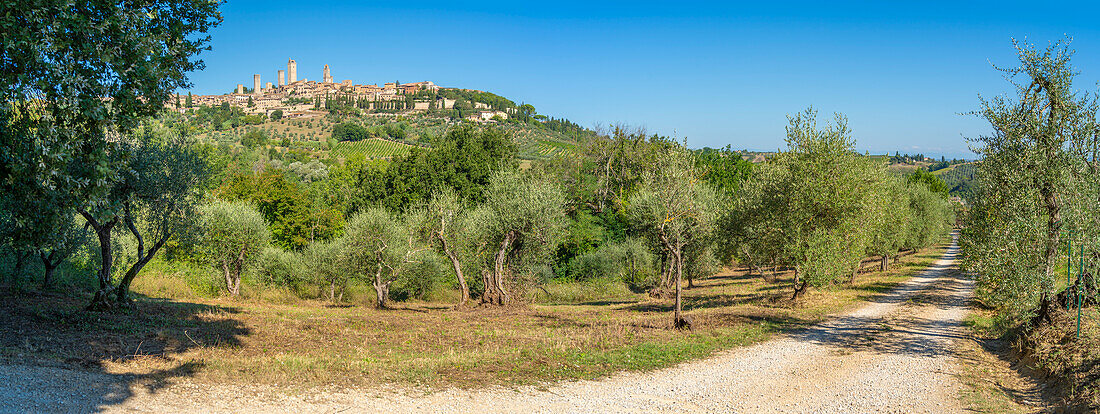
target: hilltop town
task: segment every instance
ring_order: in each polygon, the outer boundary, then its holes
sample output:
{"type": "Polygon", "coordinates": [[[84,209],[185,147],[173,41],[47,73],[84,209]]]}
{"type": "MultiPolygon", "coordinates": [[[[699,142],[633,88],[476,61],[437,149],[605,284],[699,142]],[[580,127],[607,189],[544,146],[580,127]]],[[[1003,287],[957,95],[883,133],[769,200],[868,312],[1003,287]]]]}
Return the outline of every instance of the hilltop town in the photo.
{"type": "MultiPolygon", "coordinates": [[[[386,109],[405,113],[435,109],[453,109],[458,100],[439,96],[440,87],[430,81],[407,83],[387,82],[379,86],[375,84],[356,84],[352,79],[334,82],[329,65],[324,65],[321,82],[298,78],[297,63],[294,59],[288,59],[287,68],[278,70],[275,76],[276,82],[263,82],[261,74],[253,74],[252,88],[246,88],[244,84],[237,84],[234,93],[211,95],[177,95],[175,101],[166,105],[182,113],[192,106],[219,106],[224,104],[241,109],[247,114],[268,116],[277,111],[286,119],[321,117],[329,111],[322,111],[328,101],[334,99],[368,111],[386,109]],[[180,101],[186,99],[187,106],[181,106],[180,101]]],[[[480,102],[471,102],[472,110],[465,118],[473,121],[486,122],[507,119],[510,113],[506,110],[492,110],[488,104],[480,102]]]]}

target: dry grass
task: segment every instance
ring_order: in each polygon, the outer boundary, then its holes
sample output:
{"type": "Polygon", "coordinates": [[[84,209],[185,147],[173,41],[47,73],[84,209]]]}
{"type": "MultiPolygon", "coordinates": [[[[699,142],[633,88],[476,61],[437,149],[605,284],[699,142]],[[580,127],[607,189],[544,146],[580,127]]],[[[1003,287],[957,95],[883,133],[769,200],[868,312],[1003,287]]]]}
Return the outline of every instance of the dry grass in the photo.
{"type": "Polygon", "coordinates": [[[973,411],[994,413],[1033,412],[1043,409],[1058,412],[1094,412],[1100,408],[1100,311],[1094,308],[1083,308],[1081,323],[1081,339],[1076,338],[1076,310],[1068,311],[1059,308],[1053,313],[1053,323],[1045,323],[1030,329],[1011,324],[996,316],[994,311],[976,302],[975,308],[967,320],[975,340],[964,345],[960,353],[963,363],[960,378],[965,386],[961,397],[973,411]]]}
{"type": "Polygon", "coordinates": [[[981,413],[1027,413],[1036,411],[1044,406],[1044,399],[1041,390],[1032,379],[1022,375],[1013,368],[1014,356],[1009,342],[1002,337],[1004,331],[997,326],[991,310],[978,307],[967,318],[966,323],[971,329],[973,339],[960,341],[957,356],[961,364],[957,376],[963,386],[960,392],[960,399],[970,411],[981,413]]]}
{"type": "Polygon", "coordinates": [[[1100,310],[1093,307],[1084,309],[1081,313],[1081,335],[1077,338],[1077,312],[1060,309],[1054,312],[1053,321],[1028,330],[1017,337],[1015,346],[1022,363],[1030,370],[1047,378],[1048,382],[1059,389],[1061,395],[1065,400],[1065,404],[1075,410],[1095,412],[1100,409],[1100,310]]]}
{"type": "Polygon", "coordinates": [[[697,282],[698,287],[685,290],[685,310],[696,319],[696,330],[684,333],[671,329],[671,302],[628,293],[615,300],[455,310],[445,303],[403,303],[401,309],[381,310],[355,306],[335,307],[317,301],[286,305],[250,300],[197,300],[190,302],[146,299],[130,314],[95,314],[81,311],[84,298],[13,296],[0,298],[13,309],[0,317],[0,356],[39,363],[81,365],[111,372],[147,375],[162,380],[185,376],[195,381],[266,383],[292,386],[393,384],[431,387],[529,384],[562,379],[595,378],[619,371],[656,369],[769,338],[773,334],[820,321],[829,314],[848,309],[878,295],[930,264],[944,252],[942,247],[904,258],[890,273],[862,274],[855,285],[812,291],[796,304],[788,299],[791,292],[789,274],[772,285],[742,271],[731,271],[697,282]]]}

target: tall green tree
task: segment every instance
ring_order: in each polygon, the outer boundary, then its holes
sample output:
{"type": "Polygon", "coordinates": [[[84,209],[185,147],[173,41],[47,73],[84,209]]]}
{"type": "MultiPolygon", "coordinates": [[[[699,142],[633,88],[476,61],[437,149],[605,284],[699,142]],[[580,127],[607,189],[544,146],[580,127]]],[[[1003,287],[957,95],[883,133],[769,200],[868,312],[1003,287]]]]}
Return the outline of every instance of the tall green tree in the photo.
{"type": "Polygon", "coordinates": [[[919,168],[905,177],[911,183],[920,183],[926,186],[932,192],[940,195],[944,198],[948,198],[950,189],[944,181],[938,176],[921,168],[919,168]]]}
{"type": "Polygon", "coordinates": [[[460,126],[449,131],[443,139],[430,149],[414,149],[405,157],[396,157],[388,168],[377,173],[368,173],[361,176],[362,181],[354,187],[352,210],[356,211],[375,204],[380,204],[392,210],[401,211],[412,205],[427,202],[435,190],[452,188],[463,201],[478,203],[486,199],[485,191],[494,171],[517,166],[515,145],[509,135],[501,130],[493,128],[482,129],[471,126],[460,126]]]}
{"type": "MultiPolygon", "coordinates": [[[[109,221],[121,211],[121,198],[114,197],[112,186],[125,163],[111,154],[117,153],[117,136],[125,136],[144,119],[160,111],[176,89],[190,87],[186,74],[204,66],[193,57],[208,47],[209,37],[204,34],[220,22],[219,1],[192,0],[166,0],[137,3],[92,1],[79,3],[34,1],[8,5],[0,15],[0,133],[0,206],[8,218],[0,227],[0,239],[20,249],[37,244],[67,222],[67,214],[79,205],[96,207],[87,209],[100,220],[109,221]]],[[[110,288],[109,276],[100,272],[101,291],[110,288]]]]}
{"type": "Polygon", "coordinates": [[[1070,65],[1073,52],[1066,41],[1053,42],[1045,49],[1013,40],[1020,64],[1012,67],[996,67],[1011,83],[1015,90],[1015,96],[1004,95],[981,99],[981,108],[974,113],[990,123],[992,134],[971,139],[982,158],[978,164],[979,198],[972,207],[962,244],[967,258],[965,264],[979,275],[979,291],[1006,314],[1018,317],[1033,315],[1049,320],[1056,288],[1054,273],[1062,243],[1063,219],[1068,207],[1083,190],[1077,171],[1096,154],[1074,152],[1078,145],[1095,139],[1098,129],[1096,120],[1097,102],[1095,96],[1078,92],[1072,84],[1078,72],[1070,65]]]}

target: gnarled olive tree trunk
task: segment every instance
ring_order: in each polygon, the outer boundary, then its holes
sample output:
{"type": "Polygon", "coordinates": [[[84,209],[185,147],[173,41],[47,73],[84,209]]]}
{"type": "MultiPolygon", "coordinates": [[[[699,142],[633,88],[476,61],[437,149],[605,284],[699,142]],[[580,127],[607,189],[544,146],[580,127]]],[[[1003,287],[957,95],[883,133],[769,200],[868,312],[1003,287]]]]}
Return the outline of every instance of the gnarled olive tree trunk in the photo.
{"type": "Polygon", "coordinates": [[[482,304],[503,305],[510,303],[511,299],[506,290],[504,283],[504,277],[507,270],[507,257],[510,251],[512,243],[514,242],[517,235],[515,231],[509,231],[504,236],[499,249],[496,253],[494,259],[494,267],[492,272],[487,273],[486,283],[482,299],[482,304]]]}
{"type": "Polygon", "coordinates": [[[92,301],[86,309],[92,311],[100,311],[112,309],[114,305],[110,300],[110,296],[114,291],[114,286],[111,282],[111,274],[113,263],[113,254],[111,242],[111,231],[118,222],[118,216],[113,217],[109,220],[101,222],[85,210],[81,209],[79,212],[93,229],[96,234],[100,247],[100,267],[97,273],[97,279],[99,283],[99,288],[95,293],[92,301]]]}
{"type": "Polygon", "coordinates": [[[163,246],[171,236],[171,232],[166,231],[161,234],[159,239],[155,240],[153,245],[146,252],[144,239],[134,224],[128,205],[125,210],[125,224],[137,241],[137,260],[125,273],[116,290],[116,302],[121,306],[127,307],[132,306],[131,300],[129,296],[130,286],[133,280],[163,246]]]}
{"type": "Polygon", "coordinates": [[[441,242],[444,253],[451,262],[461,291],[461,297],[458,306],[461,307],[466,304],[470,296],[469,288],[465,280],[461,264],[456,253],[452,250],[443,236],[442,233],[437,233],[437,237],[441,242]]]}

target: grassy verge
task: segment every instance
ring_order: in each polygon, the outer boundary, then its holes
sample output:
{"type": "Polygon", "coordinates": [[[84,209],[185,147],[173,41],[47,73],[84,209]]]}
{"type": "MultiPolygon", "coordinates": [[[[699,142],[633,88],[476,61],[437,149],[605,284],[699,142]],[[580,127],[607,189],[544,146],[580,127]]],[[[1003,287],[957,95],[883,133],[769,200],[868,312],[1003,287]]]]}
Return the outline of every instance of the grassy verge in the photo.
{"type": "Polygon", "coordinates": [[[1006,328],[995,318],[990,310],[978,308],[973,310],[964,322],[971,332],[973,340],[961,340],[957,356],[961,362],[958,377],[963,386],[960,392],[960,398],[968,410],[980,413],[1004,413],[1008,414],[1033,412],[1042,405],[1042,398],[1036,384],[1013,369],[1011,344],[1006,338],[1006,328]]]}
{"type": "MultiPolygon", "coordinates": [[[[944,252],[941,246],[902,259],[890,272],[862,274],[854,284],[813,291],[799,302],[790,302],[790,275],[782,275],[777,283],[767,283],[742,271],[731,271],[697,282],[698,287],[685,290],[685,310],[696,320],[696,330],[687,334],[670,329],[672,302],[620,291],[612,299],[586,302],[561,301],[501,308],[451,309],[448,303],[402,303],[402,309],[382,310],[305,301],[290,305],[244,300],[212,299],[169,300],[146,298],[130,314],[94,314],[80,310],[86,299],[61,296],[2,296],[11,311],[0,315],[0,354],[7,358],[46,364],[79,365],[118,374],[134,374],[160,381],[183,377],[199,382],[263,383],[297,387],[326,385],[353,386],[388,384],[435,387],[535,384],[547,381],[601,377],[623,370],[652,370],[711,355],[718,351],[765,340],[774,334],[821,321],[828,315],[854,307],[883,293],[929,265],[944,252]]],[[[551,290],[566,298],[571,290],[558,285],[551,290]]]]}
{"type": "Polygon", "coordinates": [[[965,387],[962,397],[973,411],[990,413],[1033,412],[1043,407],[1070,412],[1094,412],[1100,408],[1100,312],[1094,308],[1083,309],[1081,321],[1081,338],[1076,337],[1076,311],[1056,310],[1051,323],[1045,323],[1029,330],[1005,322],[989,309],[979,307],[965,320],[975,339],[962,348],[963,365],[959,376],[965,387]]]}

